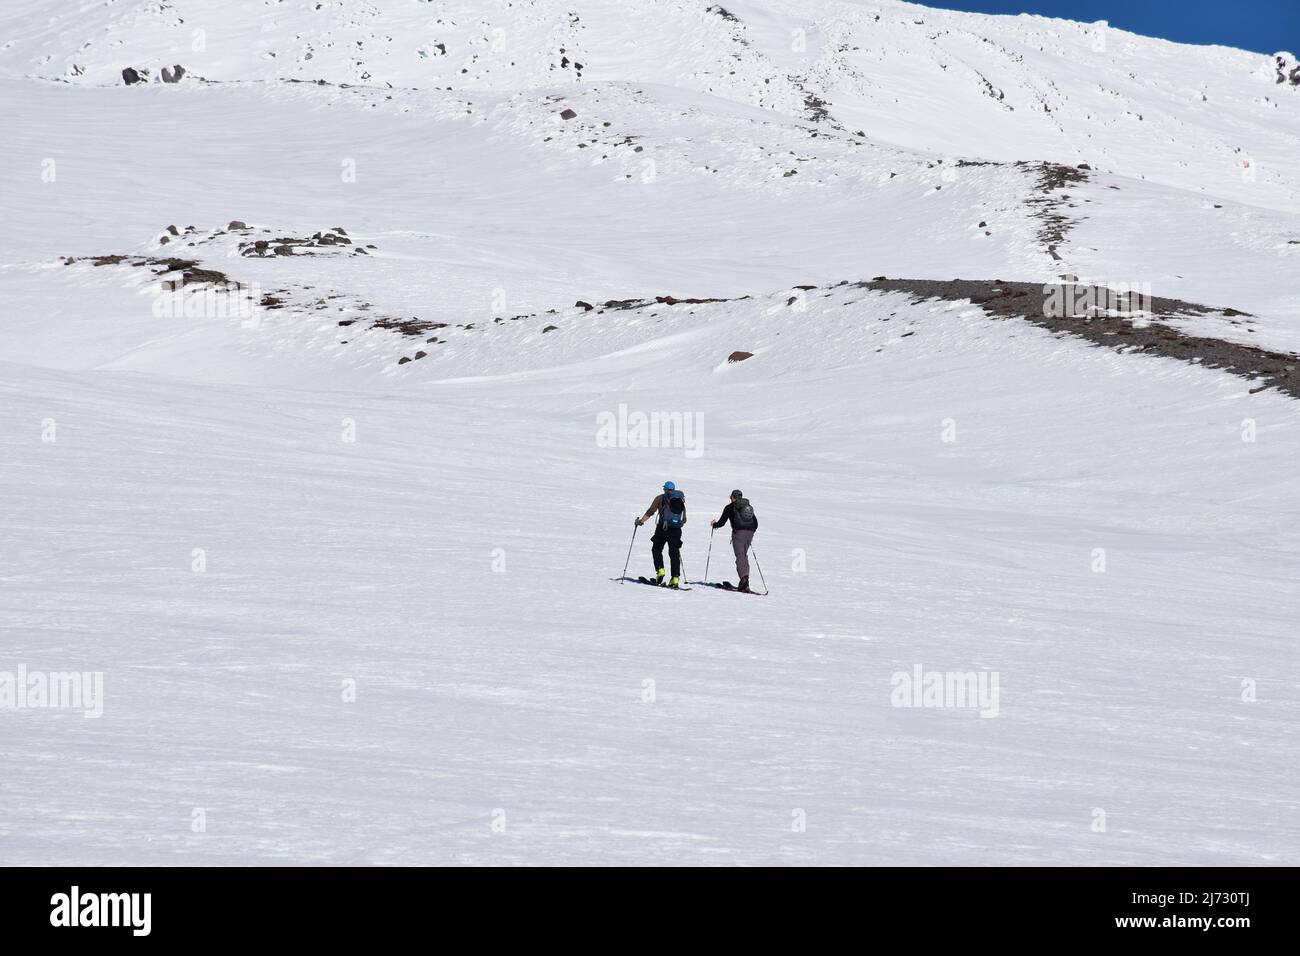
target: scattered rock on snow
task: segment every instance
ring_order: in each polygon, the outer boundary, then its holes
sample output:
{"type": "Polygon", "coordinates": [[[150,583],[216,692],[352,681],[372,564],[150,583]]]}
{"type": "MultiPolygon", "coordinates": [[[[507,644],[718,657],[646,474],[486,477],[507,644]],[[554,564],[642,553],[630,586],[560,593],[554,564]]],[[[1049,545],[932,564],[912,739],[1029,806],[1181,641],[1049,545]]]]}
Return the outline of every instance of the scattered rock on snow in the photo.
{"type": "MultiPolygon", "coordinates": [[[[244,256],[264,257],[269,254],[277,256],[298,255],[315,255],[338,254],[345,250],[340,249],[336,252],[332,247],[344,247],[353,245],[353,241],[336,228],[328,231],[318,232],[307,238],[284,236],[240,242],[239,247],[240,254],[244,256]]],[[[232,223],[230,228],[234,231],[247,231],[248,227],[241,223],[232,223]],[[242,230],[236,226],[243,226],[242,230]]],[[[356,254],[368,254],[362,248],[357,248],[352,251],[356,254]]],[[[260,229],[263,234],[272,235],[268,229],[260,229]]]]}

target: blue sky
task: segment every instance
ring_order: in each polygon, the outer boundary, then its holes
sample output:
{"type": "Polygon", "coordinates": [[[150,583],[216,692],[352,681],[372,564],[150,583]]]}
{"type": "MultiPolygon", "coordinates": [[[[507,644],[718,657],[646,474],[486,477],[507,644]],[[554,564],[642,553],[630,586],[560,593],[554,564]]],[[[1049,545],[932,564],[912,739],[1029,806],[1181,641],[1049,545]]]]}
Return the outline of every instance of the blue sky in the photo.
{"type": "Polygon", "coordinates": [[[1300,0],[916,0],[930,6],[978,12],[1007,14],[1028,13],[1089,22],[1104,19],[1117,28],[1185,43],[1220,44],[1265,53],[1286,50],[1300,54],[1300,0]]]}

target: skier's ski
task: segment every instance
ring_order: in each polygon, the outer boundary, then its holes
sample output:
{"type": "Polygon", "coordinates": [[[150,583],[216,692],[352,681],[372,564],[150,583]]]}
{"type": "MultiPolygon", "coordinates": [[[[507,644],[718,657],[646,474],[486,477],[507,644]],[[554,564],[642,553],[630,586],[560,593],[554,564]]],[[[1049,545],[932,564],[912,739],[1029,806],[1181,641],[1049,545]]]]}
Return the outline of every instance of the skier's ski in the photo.
{"type": "MultiPolygon", "coordinates": [[[[655,580],[642,576],[638,576],[635,580],[636,582],[654,587],[660,587],[666,590],[675,590],[688,591],[693,589],[683,584],[674,589],[661,584],[655,580]]],[[[626,580],[634,580],[630,578],[626,580]]]]}
{"type": "Polygon", "coordinates": [[[696,582],[704,586],[723,590],[735,593],[743,593],[758,596],[766,596],[767,592],[760,592],[751,590],[747,591],[742,591],[730,583],[725,581],[720,583],[710,582],[696,582]]]}

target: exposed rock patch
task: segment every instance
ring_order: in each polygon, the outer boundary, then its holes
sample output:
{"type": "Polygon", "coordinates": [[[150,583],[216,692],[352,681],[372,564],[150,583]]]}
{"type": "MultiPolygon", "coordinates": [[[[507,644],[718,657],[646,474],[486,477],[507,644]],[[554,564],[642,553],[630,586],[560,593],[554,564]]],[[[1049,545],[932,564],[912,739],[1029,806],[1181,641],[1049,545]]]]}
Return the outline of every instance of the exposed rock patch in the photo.
{"type": "Polygon", "coordinates": [[[1291,62],[1285,54],[1280,53],[1275,55],[1276,84],[1288,84],[1293,87],[1300,87],[1300,63],[1291,62]]]}
{"type": "Polygon", "coordinates": [[[659,304],[663,304],[671,306],[686,304],[704,304],[725,302],[733,300],[722,298],[678,298],[671,295],[665,295],[663,296],[656,296],[654,301],[659,304]]]}
{"type": "Polygon", "coordinates": [[[243,289],[242,284],[230,278],[222,271],[200,268],[196,260],[173,257],[160,258],[156,257],[115,255],[88,256],[86,257],[62,257],[65,266],[84,261],[98,267],[124,264],[139,268],[152,268],[154,275],[164,278],[163,287],[171,291],[193,285],[212,285],[227,289],[243,289]]]}
{"type": "Polygon", "coordinates": [[[1068,232],[1077,221],[1060,211],[1069,199],[1068,195],[1059,195],[1058,190],[1088,181],[1089,166],[1085,164],[1075,167],[1046,162],[1035,163],[1022,161],[1015,166],[1035,174],[1033,194],[1025,203],[1032,208],[1031,215],[1040,221],[1037,237],[1053,260],[1062,260],[1057,248],[1064,242],[1068,232]]]}
{"type": "Polygon", "coordinates": [[[414,317],[400,318],[382,317],[377,319],[372,323],[371,328],[394,331],[400,334],[413,337],[422,337],[432,330],[446,327],[446,323],[438,323],[414,317]]]}
{"type": "MultiPolygon", "coordinates": [[[[240,242],[238,248],[241,256],[254,257],[337,254],[348,252],[354,255],[368,253],[361,246],[355,246],[353,240],[343,231],[335,227],[306,237],[274,236],[268,229],[259,230],[263,238],[250,239],[240,242]]],[[[242,224],[231,223],[230,231],[247,232],[249,228],[242,224]]]]}
{"type": "Polygon", "coordinates": [[[1191,335],[1155,319],[1217,314],[1227,317],[1249,315],[1236,309],[1219,309],[1175,299],[1151,296],[1142,301],[1144,321],[1135,324],[1131,301],[1098,287],[1065,283],[1056,286],[991,280],[915,280],[897,279],[855,283],[856,287],[907,294],[915,300],[971,301],[995,318],[1019,318],[1052,331],[1071,335],[1117,351],[1157,355],[1224,370],[1259,384],[1253,391],[1272,386],[1294,398],[1300,398],[1300,356],[1203,336],[1191,335]],[[1051,305],[1072,299],[1105,302],[1120,308],[1078,315],[1060,314],[1051,305]]]}

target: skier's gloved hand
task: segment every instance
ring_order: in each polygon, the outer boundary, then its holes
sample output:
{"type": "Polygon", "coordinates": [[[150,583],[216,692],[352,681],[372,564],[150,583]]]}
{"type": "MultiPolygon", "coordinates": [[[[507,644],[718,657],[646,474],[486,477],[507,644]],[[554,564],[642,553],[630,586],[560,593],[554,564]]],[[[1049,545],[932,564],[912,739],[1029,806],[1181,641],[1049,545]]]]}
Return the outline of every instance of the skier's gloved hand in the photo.
{"type": "Polygon", "coordinates": [[[644,519],[640,517],[638,517],[633,520],[638,527],[643,525],[644,519]]]}
{"type": "Polygon", "coordinates": [[[715,520],[711,520],[710,524],[712,528],[716,529],[717,525],[717,521],[715,520]]]}

